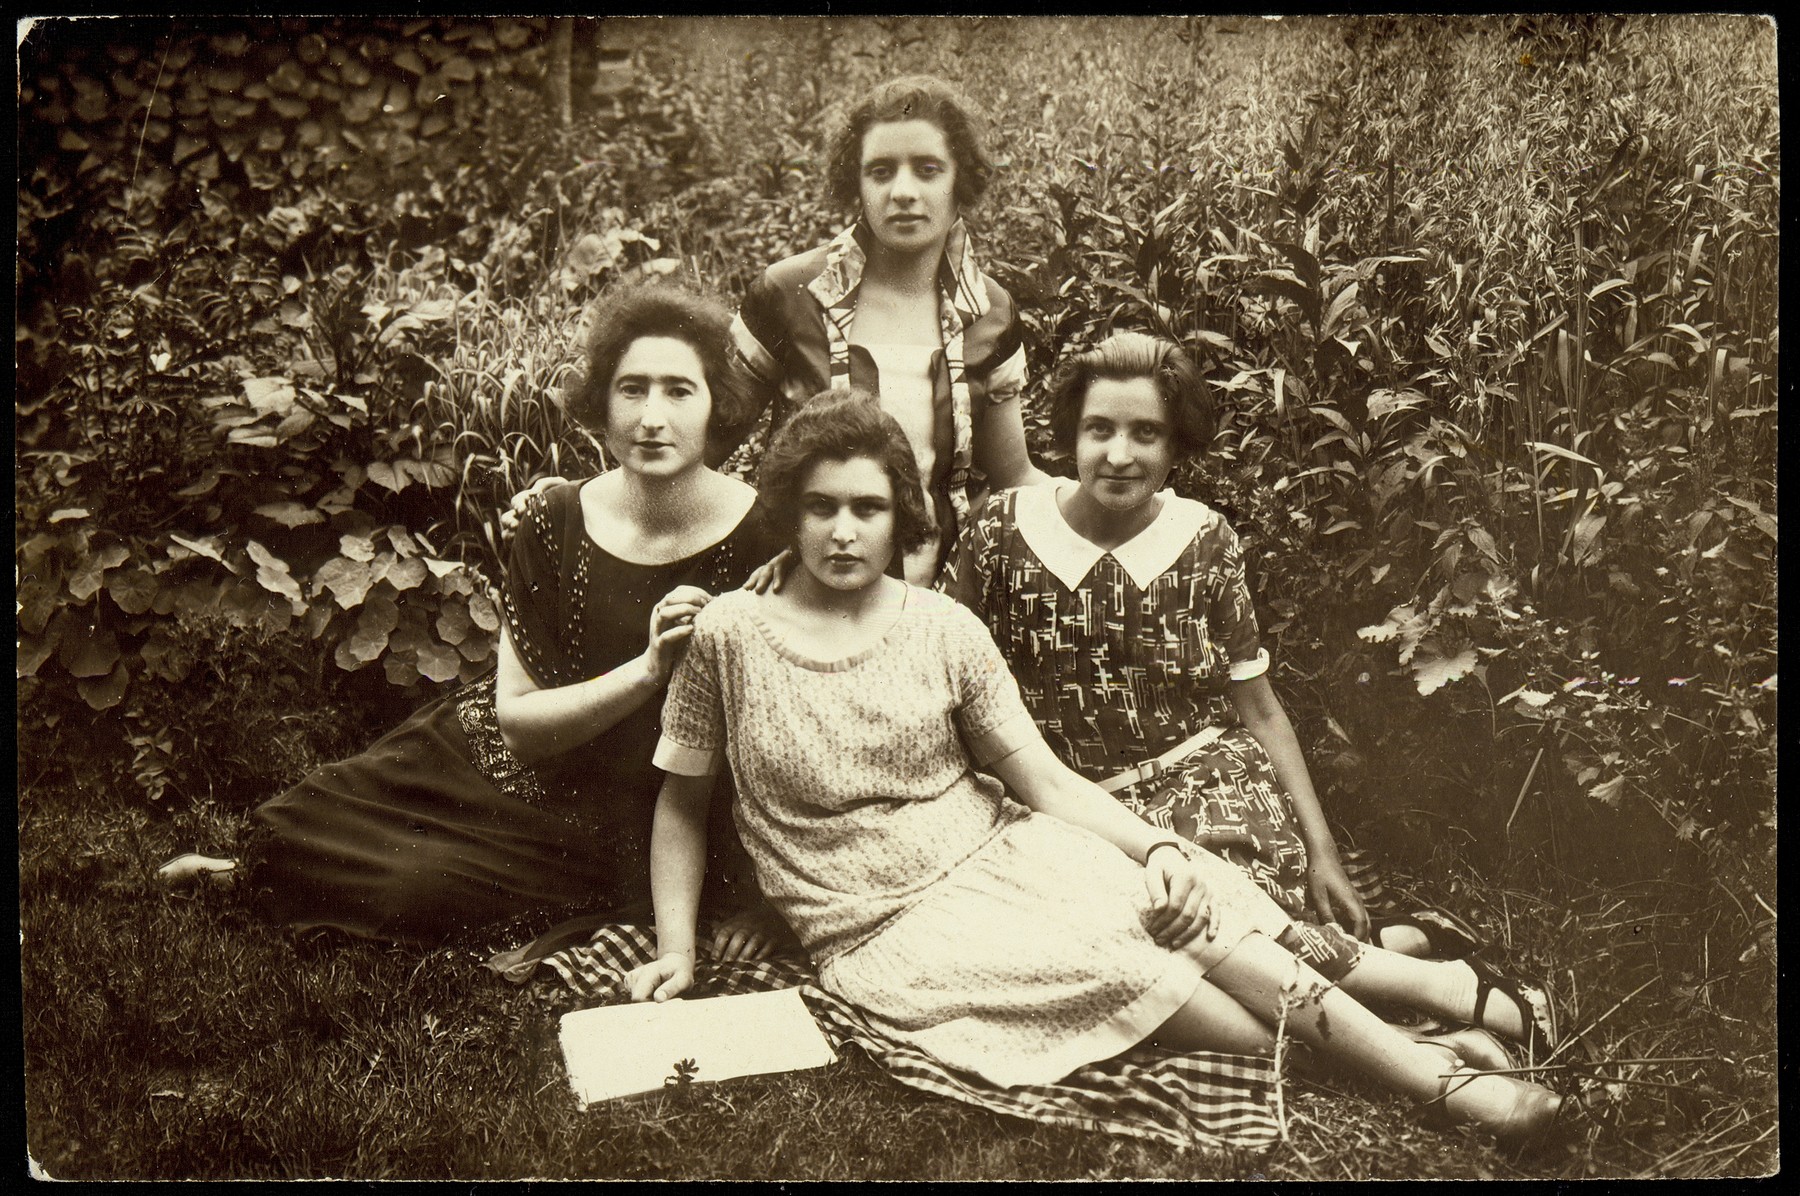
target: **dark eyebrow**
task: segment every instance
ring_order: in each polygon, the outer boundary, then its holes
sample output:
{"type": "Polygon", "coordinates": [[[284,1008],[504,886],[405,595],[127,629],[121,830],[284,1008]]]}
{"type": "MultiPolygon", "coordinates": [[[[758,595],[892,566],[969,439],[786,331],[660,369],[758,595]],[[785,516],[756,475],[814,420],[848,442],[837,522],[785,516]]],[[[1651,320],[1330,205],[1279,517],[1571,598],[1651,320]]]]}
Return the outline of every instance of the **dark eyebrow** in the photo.
{"type": "Polygon", "coordinates": [[[628,381],[641,382],[658,381],[666,385],[674,383],[686,383],[692,385],[697,384],[697,378],[684,374],[652,375],[640,372],[616,374],[614,380],[615,384],[628,381]]]}

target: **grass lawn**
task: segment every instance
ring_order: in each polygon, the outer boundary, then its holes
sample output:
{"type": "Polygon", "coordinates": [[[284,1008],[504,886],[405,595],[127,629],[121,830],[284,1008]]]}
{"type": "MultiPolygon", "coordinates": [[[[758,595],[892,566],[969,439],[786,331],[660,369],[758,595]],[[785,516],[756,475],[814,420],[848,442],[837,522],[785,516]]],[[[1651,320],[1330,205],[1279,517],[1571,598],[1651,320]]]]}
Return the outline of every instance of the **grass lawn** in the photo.
{"type": "Polygon", "coordinates": [[[1404,1102],[1358,1084],[1285,1086],[1288,1142],[1259,1154],[1182,1149],[1016,1121],[900,1087],[856,1052],[816,1072],[700,1084],[577,1111],[561,1066],[549,987],[516,987],[483,969],[473,948],[420,950],[295,935],[258,924],[223,886],[171,895],[149,881],[155,862],[183,847],[220,847],[226,816],[206,809],[154,817],[131,796],[105,797],[59,775],[21,780],[20,807],[22,973],[28,1149],[36,1165],[55,1179],[340,1177],[358,1179],[598,1178],[937,1179],[1215,1178],[1308,1179],[1755,1175],[1778,1167],[1771,942],[1741,960],[1744,944],[1696,939],[1707,913],[1673,888],[1563,894],[1554,903],[1522,889],[1470,888],[1451,899],[1498,935],[1513,934],[1508,958],[1541,963],[1557,992],[1595,1031],[1608,1057],[1671,1060],[1621,1068],[1632,1081],[1608,1115],[1614,1124],[1562,1149],[1515,1161],[1472,1132],[1437,1132],[1417,1126],[1404,1102]]]}

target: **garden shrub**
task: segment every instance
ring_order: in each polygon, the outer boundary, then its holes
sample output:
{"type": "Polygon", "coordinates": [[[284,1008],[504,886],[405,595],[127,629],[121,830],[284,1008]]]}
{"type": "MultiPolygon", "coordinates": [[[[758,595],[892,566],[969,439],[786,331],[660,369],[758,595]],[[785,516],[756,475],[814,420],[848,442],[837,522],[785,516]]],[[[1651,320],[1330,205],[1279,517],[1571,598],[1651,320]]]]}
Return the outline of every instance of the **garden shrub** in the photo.
{"type": "MultiPolygon", "coordinates": [[[[1051,464],[1042,387],[1057,359],[1127,326],[1175,336],[1200,356],[1225,409],[1211,455],[1179,472],[1174,485],[1221,508],[1248,539],[1258,604],[1309,752],[1349,825],[1460,827],[1489,858],[1590,832],[1643,850],[1562,852],[1572,867],[1706,871],[1722,884],[1772,890],[1777,518],[1774,513],[1779,136],[1770,30],[1754,17],[1538,17],[1233,20],[790,20],[630,27],[639,70],[561,128],[532,89],[488,88],[434,150],[401,160],[315,148],[220,150],[216,177],[135,123],[158,169],[130,171],[122,139],[99,152],[59,147],[46,111],[107,123],[129,102],[99,49],[49,73],[27,54],[21,144],[44,163],[21,188],[20,471],[21,674],[102,707],[130,703],[169,613],[305,632],[335,660],[405,685],[465,677],[485,666],[498,557],[493,509],[534,475],[596,469],[599,452],[556,407],[590,296],[621,274],[677,272],[736,296],[765,264],[819,242],[843,219],[823,198],[824,135],[849,96],[899,70],[941,73],[985,104],[998,172],[973,224],[992,271],[1020,300],[1033,379],[1024,404],[1032,452],[1051,464]]],[[[522,46],[495,48],[486,78],[542,73],[539,23],[522,46]]],[[[368,60],[394,71],[405,23],[368,60]]],[[[414,31],[448,47],[454,23],[414,31]]]]}

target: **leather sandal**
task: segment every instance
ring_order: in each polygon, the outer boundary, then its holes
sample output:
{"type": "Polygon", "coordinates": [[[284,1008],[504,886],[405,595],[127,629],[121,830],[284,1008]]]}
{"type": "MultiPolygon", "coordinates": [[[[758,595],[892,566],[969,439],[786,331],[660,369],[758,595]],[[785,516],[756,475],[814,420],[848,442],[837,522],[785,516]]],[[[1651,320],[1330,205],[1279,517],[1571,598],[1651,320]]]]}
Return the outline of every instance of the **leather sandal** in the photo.
{"type": "Polygon", "coordinates": [[[1463,960],[1475,974],[1477,986],[1472,1023],[1484,1027],[1488,1001],[1497,994],[1513,1002],[1520,1014],[1524,1033],[1519,1037],[1527,1049],[1527,1062],[1536,1065],[1548,1062],[1560,1038],[1555,1007],[1546,989],[1534,983],[1508,978],[1477,957],[1463,960]]]}

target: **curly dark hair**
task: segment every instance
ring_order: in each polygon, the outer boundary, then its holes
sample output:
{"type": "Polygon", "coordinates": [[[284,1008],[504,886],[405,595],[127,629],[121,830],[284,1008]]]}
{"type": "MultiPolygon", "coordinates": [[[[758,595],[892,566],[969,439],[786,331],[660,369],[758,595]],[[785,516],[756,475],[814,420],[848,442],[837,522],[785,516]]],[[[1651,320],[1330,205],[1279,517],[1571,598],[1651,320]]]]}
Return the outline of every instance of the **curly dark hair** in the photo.
{"type": "Polygon", "coordinates": [[[960,210],[974,206],[984,193],[993,175],[993,165],[981,146],[981,128],[970,101],[949,84],[933,76],[909,75],[883,82],[854,104],[830,139],[827,162],[827,183],[831,199],[846,209],[854,209],[860,200],[863,138],[874,124],[919,119],[932,123],[944,133],[955,169],[954,196],[960,210]]]}
{"type": "Polygon", "coordinates": [[[1073,453],[1089,385],[1098,378],[1124,381],[1142,377],[1154,380],[1169,417],[1174,448],[1180,457],[1204,451],[1214,436],[1216,415],[1212,395],[1191,355],[1175,342],[1137,332],[1119,332],[1062,363],[1049,386],[1049,424],[1054,445],[1065,453],[1073,453]]]}
{"type": "Polygon", "coordinates": [[[801,491],[814,464],[821,460],[844,461],[869,457],[881,465],[893,488],[895,545],[898,552],[909,552],[933,539],[933,529],[914,452],[899,424],[865,391],[836,387],[813,396],[798,408],[769,444],[761,465],[758,480],[759,499],[771,528],[793,545],[799,532],[801,491]]]}
{"type": "Polygon", "coordinates": [[[733,352],[730,311],[716,298],[664,280],[624,284],[600,296],[586,344],[586,372],[572,377],[564,391],[564,405],[569,414],[591,430],[605,428],[612,381],[620,360],[636,340],[646,337],[668,337],[690,344],[700,359],[712,404],[708,424],[709,441],[716,442],[752,422],[757,414],[733,352]]]}

